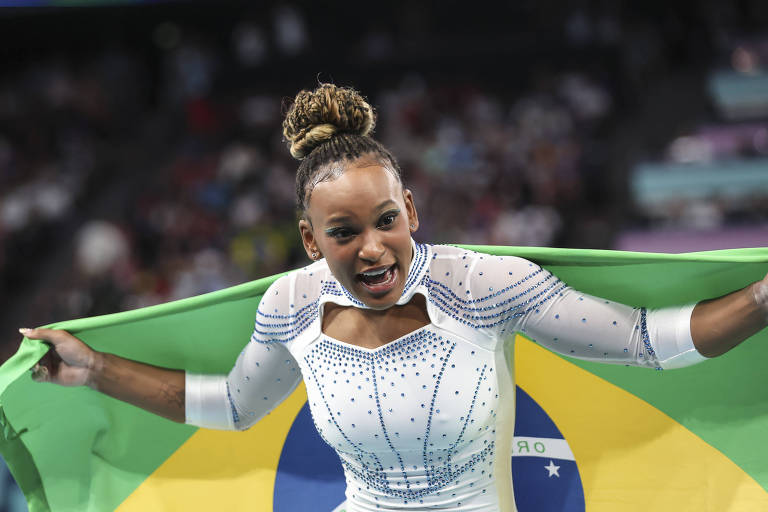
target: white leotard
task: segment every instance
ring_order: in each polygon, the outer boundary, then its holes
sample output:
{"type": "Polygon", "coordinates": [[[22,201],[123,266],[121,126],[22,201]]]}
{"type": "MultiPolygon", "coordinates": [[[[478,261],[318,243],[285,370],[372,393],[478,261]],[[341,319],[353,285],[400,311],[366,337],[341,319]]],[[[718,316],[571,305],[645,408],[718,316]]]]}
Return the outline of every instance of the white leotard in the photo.
{"type": "Polygon", "coordinates": [[[555,351],[577,358],[657,368],[680,367],[703,360],[691,343],[689,323],[692,306],[648,312],[580,293],[537,265],[521,258],[492,256],[448,246],[431,246],[414,243],[414,255],[399,304],[407,304],[416,292],[425,295],[430,324],[376,349],[364,349],[321,333],[323,305],[328,301],[343,306],[365,307],[338,283],[323,260],[278,279],[264,294],[257,313],[254,334],[228,376],[187,375],[187,423],[214,428],[244,429],[252,425],[290,394],[303,377],[315,426],[324,440],[338,452],[346,477],[347,511],[439,510],[462,511],[515,511],[509,457],[514,425],[514,381],[509,364],[513,335],[516,331],[555,351]]]}

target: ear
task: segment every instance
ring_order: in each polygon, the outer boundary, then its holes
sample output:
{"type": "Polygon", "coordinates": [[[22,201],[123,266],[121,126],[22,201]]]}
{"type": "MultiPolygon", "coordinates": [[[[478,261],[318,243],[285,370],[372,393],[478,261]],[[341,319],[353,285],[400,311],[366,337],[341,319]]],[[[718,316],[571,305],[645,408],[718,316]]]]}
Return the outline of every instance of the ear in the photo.
{"type": "Polygon", "coordinates": [[[410,232],[413,233],[418,229],[419,225],[418,215],[416,210],[412,192],[408,189],[403,189],[403,197],[405,205],[407,216],[408,223],[410,232]]]}
{"type": "Polygon", "coordinates": [[[312,226],[310,222],[307,218],[300,218],[298,225],[300,232],[303,245],[309,258],[314,261],[323,257],[317,245],[312,226]]]}

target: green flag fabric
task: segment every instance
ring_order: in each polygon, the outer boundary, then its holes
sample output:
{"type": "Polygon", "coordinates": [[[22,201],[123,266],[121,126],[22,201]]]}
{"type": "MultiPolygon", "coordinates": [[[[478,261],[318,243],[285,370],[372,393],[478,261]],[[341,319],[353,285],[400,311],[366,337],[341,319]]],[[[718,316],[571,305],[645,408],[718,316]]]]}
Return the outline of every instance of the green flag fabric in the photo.
{"type": "MultiPolygon", "coordinates": [[[[0,368],[0,451],[28,500],[30,511],[82,511],[127,510],[157,503],[156,510],[174,509],[172,498],[161,497],[157,488],[190,499],[210,481],[239,482],[247,471],[236,464],[219,463],[220,450],[195,452],[191,444],[199,428],[174,423],[86,388],[68,388],[32,381],[29,370],[48,349],[39,341],[24,339],[17,353],[0,368]],[[186,461],[181,469],[168,462],[175,458],[186,461]],[[152,479],[162,479],[165,487],[153,487],[152,479]],[[197,463],[183,457],[201,457],[197,463]]],[[[768,370],[768,331],[764,330],[726,355],[686,369],[662,371],[597,364],[552,356],[564,367],[656,410],[664,421],[670,421],[727,462],[753,490],[742,497],[733,489],[718,487],[718,468],[712,468],[712,485],[705,493],[725,493],[704,501],[731,504],[735,507],[716,510],[743,510],[747,501],[768,510],[768,370]]],[[[50,324],[52,328],[66,329],[95,349],[160,366],[202,373],[227,373],[250,336],[261,293],[279,276],[273,276],[212,293],[139,310],[50,324]]],[[[659,254],[593,250],[476,246],[465,247],[496,255],[517,255],[539,263],[578,290],[626,304],[656,308],[720,296],[762,278],[768,271],[768,248],[740,249],[681,254],[659,254]]],[[[274,439],[258,439],[266,453],[252,458],[259,469],[241,489],[231,510],[279,510],[280,461],[291,442],[290,431],[304,400],[301,387],[292,405],[282,406],[261,422],[274,439]]],[[[605,464],[606,453],[589,460],[569,437],[569,430],[561,428],[565,441],[571,444],[583,491],[568,510],[642,510],[635,504],[607,499],[614,481],[602,480],[586,464],[605,464]]],[[[614,494],[631,496],[650,491],[644,476],[632,473],[614,494]]],[[[543,408],[556,425],[572,425],[568,415],[578,416],[563,397],[563,404],[543,408]]],[[[244,433],[227,433],[224,444],[236,452],[244,433]]],[[[625,439],[629,452],[652,440],[625,439]]],[[[520,357],[515,364],[525,369],[527,361],[520,357]]],[[[201,511],[211,509],[196,498],[201,511]]],[[[579,388],[568,390],[577,397],[579,388]]]]}

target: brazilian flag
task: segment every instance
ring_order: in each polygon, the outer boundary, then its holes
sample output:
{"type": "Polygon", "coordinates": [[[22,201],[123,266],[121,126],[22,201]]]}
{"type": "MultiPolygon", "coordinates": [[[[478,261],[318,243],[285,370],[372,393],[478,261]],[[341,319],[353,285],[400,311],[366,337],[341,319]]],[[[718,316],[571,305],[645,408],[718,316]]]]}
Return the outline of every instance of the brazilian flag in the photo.
{"type": "MultiPolygon", "coordinates": [[[[517,419],[511,461],[519,512],[590,511],[768,511],[768,333],[767,329],[722,357],[685,369],[664,371],[596,364],[564,358],[518,336],[513,361],[517,383],[517,419]]],[[[303,386],[250,430],[243,432],[213,431],[177,424],[86,388],[68,388],[32,381],[29,369],[48,349],[40,342],[24,339],[18,352],[0,368],[0,450],[27,499],[31,511],[256,510],[260,511],[333,510],[344,500],[344,481],[337,458],[314,432],[303,386]]],[[[249,338],[260,296],[278,275],[208,294],[134,311],[51,324],[71,332],[96,349],[161,366],[201,373],[227,373],[249,338]]],[[[768,270],[768,249],[742,249],[671,255],[606,251],[503,247],[469,247],[492,254],[521,256],[535,261],[580,291],[636,306],[661,307],[719,296],[762,278],[768,270]]]]}

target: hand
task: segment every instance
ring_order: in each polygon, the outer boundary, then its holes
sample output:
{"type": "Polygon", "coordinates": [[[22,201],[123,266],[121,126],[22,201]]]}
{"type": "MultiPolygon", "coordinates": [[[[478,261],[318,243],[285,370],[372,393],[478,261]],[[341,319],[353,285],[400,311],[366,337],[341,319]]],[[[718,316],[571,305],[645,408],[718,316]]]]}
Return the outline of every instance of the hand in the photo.
{"type": "Polygon", "coordinates": [[[751,288],[752,293],[754,298],[757,305],[761,307],[766,314],[768,314],[768,273],[762,280],[754,283],[751,288]]]}
{"type": "Polygon", "coordinates": [[[53,347],[49,350],[32,369],[32,379],[38,382],[50,382],[66,386],[76,386],[88,384],[91,373],[97,361],[98,353],[74,336],[63,330],[47,329],[18,329],[22,334],[31,339],[43,340],[53,347]]]}

